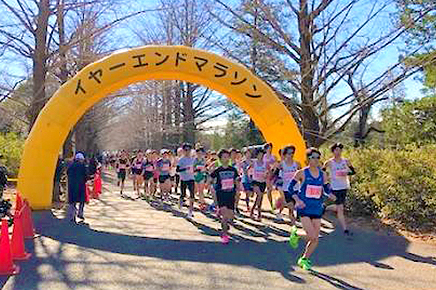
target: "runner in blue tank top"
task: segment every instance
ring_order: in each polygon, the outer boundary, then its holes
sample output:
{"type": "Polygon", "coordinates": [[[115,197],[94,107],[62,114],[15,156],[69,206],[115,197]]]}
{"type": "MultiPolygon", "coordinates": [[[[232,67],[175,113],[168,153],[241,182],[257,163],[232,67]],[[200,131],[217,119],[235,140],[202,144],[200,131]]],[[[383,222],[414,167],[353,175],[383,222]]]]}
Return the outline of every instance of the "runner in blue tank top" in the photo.
{"type": "Polygon", "coordinates": [[[321,219],[324,212],[324,195],[327,195],[331,199],[335,201],[336,197],[330,193],[330,187],[327,182],[328,178],[323,172],[320,167],[320,161],[321,153],[315,148],[311,148],[306,151],[306,156],[308,160],[309,166],[298,171],[289,185],[288,189],[296,203],[297,213],[301,220],[303,228],[306,233],[307,242],[304,253],[298,260],[298,265],[305,270],[309,270],[312,264],[309,259],[316,248],[318,244],[318,240],[320,229],[321,219]],[[301,185],[299,192],[295,192],[294,188],[298,181],[301,185]]]}

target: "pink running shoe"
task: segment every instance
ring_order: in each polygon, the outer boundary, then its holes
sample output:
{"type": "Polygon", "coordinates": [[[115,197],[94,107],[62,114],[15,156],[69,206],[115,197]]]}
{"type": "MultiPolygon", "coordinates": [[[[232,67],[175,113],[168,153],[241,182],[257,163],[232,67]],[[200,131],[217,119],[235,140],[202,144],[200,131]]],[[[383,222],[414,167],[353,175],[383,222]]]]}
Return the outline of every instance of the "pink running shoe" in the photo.
{"type": "Polygon", "coordinates": [[[229,242],[229,236],[225,235],[224,234],[221,238],[222,245],[223,244],[228,244],[229,242]]]}

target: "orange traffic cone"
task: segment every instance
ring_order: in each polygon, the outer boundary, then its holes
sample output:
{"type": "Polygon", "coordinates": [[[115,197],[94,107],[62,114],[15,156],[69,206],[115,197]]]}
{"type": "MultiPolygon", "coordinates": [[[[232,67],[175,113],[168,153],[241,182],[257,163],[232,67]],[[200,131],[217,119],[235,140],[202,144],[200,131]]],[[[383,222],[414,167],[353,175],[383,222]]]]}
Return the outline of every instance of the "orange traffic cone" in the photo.
{"type": "Polygon", "coordinates": [[[26,252],[25,250],[24,239],[23,230],[22,219],[23,211],[22,209],[19,213],[14,215],[14,224],[11,245],[12,258],[15,260],[26,260],[30,258],[31,254],[26,252]]]}
{"type": "Polygon", "coordinates": [[[8,229],[8,222],[6,219],[2,219],[1,227],[0,248],[0,275],[15,275],[19,273],[20,269],[18,266],[13,263],[11,250],[10,245],[8,229]]]}
{"type": "Polygon", "coordinates": [[[23,206],[23,202],[21,196],[22,195],[18,192],[17,191],[16,197],[15,214],[16,215],[20,211],[23,206]]]}
{"type": "Polygon", "coordinates": [[[24,204],[22,210],[23,211],[22,218],[22,222],[24,238],[26,239],[30,239],[34,238],[35,234],[33,225],[31,209],[27,200],[24,200],[24,204]]]}

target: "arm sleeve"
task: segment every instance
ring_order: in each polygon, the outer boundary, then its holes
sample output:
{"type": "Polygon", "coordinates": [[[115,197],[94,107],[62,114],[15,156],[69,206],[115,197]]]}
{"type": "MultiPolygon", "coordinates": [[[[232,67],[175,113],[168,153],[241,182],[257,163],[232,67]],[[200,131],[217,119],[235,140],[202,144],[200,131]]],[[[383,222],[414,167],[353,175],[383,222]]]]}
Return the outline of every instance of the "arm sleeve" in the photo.
{"type": "Polygon", "coordinates": [[[348,175],[355,175],[356,174],[355,170],[353,166],[349,166],[350,172],[349,171],[348,175]]]}
{"type": "Polygon", "coordinates": [[[296,194],[294,190],[295,185],[297,184],[297,180],[293,179],[292,180],[289,185],[287,190],[289,190],[287,191],[291,193],[291,195],[292,195],[296,194]]]}
{"type": "Polygon", "coordinates": [[[188,170],[185,168],[180,168],[179,164],[178,166],[177,164],[176,171],[177,172],[182,172],[188,170]]]}
{"type": "Polygon", "coordinates": [[[329,183],[325,183],[323,186],[325,194],[328,195],[331,193],[331,188],[329,183]]]}

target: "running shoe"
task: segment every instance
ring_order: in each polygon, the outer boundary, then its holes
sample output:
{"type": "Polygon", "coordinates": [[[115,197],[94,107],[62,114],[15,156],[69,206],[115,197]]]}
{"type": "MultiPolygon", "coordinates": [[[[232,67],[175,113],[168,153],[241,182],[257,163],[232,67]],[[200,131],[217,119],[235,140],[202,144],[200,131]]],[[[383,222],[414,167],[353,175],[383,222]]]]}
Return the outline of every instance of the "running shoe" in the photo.
{"type": "Polygon", "coordinates": [[[193,218],[193,214],[192,211],[189,211],[187,217],[188,219],[192,219],[193,218]]]}
{"type": "Polygon", "coordinates": [[[302,257],[300,257],[297,262],[298,266],[300,266],[302,269],[307,270],[311,270],[312,264],[310,260],[306,258],[302,257]]]}
{"type": "Polygon", "coordinates": [[[296,249],[298,246],[299,240],[300,238],[297,233],[297,228],[295,225],[291,227],[291,229],[289,241],[290,246],[294,249],[296,249]]]}
{"type": "Polygon", "coordinates": [[[182,209],[183,205],[183,201],[181,199],[179,202],[179,209],[182,209]]]}
{"type": "Polygon", "coordinates": [[[228,244],[229,242],[229,236],[227,235],[223,235],[222,234],[221,239],[222,244],[228,244]]]}
{"type": "Polygon", "coordinates": [[[283,217],[281,213],[277,213],[276,215],[276,219],[280,221],[283,221],[283,217]]]}

